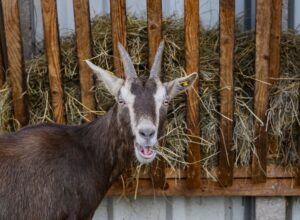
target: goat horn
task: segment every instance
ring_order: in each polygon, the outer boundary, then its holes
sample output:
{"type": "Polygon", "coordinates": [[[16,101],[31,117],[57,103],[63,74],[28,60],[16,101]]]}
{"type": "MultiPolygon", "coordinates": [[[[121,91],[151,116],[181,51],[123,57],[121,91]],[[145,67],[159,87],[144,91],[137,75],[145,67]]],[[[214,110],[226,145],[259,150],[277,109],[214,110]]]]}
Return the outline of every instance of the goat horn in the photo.
{"type": "Polygon", "coordinates": [[[160,44],[155,55],[154,61],[152,65],[149,78],[159,77],[159,75],[161,71],[161,66],[162,58],[164,47],[164,43],[163,39],[160,43],[160,44]]]}
{"type": "Polygon", "coordinates": [[[119,44],[118,42],[118,47],[119,51],[124,67],[125,74],[126,78],[137,78],[137,75],[135,70],[133,64],[129,55],[125,49],[120,42],[119,44]]]}

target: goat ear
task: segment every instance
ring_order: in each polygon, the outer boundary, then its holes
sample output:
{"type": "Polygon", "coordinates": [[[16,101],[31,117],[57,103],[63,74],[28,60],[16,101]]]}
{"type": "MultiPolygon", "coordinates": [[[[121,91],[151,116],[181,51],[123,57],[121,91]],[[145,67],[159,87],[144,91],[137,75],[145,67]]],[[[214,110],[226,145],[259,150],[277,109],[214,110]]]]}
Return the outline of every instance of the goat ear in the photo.
{"type": "Polygon", "coordinates": [[[178,78],[169,82],[164,83],[164,85],[166,88],[168,97],[171,99],[173,98],[177,95],[185,91],[190,88],[197,79],[198,78],[198,74],[195,72],[185,77],[178,78]]]}
{"type": "Polygon", "coordinates": [[[102,81],[105,85],[106,87],[112,95],[117,96],[119,91],[123,84],[124,80],[113,75],[109,72],[97,66],[91,62],[87,60],[86,61],[87,65],[91,68],[97,77],[97,79],[102,81]]]}

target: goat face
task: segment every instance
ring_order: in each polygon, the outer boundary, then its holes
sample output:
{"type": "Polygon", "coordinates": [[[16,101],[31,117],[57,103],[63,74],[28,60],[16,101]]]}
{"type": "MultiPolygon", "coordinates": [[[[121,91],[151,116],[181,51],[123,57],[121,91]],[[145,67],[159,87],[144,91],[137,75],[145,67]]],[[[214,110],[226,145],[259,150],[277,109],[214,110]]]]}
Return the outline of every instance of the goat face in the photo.
{"type": "Polygon", "coordinates": [[[86,62],[95,73],[99,80],[103,81],[106,87],[115,98],[118,103],[118,120],[122,126],[130,126],[133,139],[135,155],[139,162],[144,163],[150,163],[156,157],[156,147],[158,143],[158,138],[162,135],[161,133],[167,114],[167,108],[170,100],[176,95],[191,87],[197,78],[197,72],[184,77],[178,78],[172,81],[166,83],[162,83],[159,78],[159,74],[161,69],[161,63],[164,44],[162,41],[155,56],[154,62],[150,72],[150,77],[146,80],[142,80],[138,78],[129,55],[120,43],[118,46],[119,50],[124,66],[125,76],[125,80],[117,77],[87,61],[86,62]]]}

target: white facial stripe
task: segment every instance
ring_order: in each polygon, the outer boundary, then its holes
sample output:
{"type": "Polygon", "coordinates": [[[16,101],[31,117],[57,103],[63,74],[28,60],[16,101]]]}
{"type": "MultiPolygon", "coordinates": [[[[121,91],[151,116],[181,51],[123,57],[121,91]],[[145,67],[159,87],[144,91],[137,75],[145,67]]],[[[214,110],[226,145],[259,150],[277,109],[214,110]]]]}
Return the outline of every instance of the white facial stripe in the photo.
{"type": "Polygon", "coordinates": [[[120,91],[120,95],[126,102],[128,107],[130,120],[132,131],[133,134],[136,134],[136,127],[135,122],[136,120],[133,107],[135,99],[135,95],[130,92],[131,83],[130,82],[126,82],[124,86],[122,87],[120,91]]]}
{"type": "Polygon", "coordinates": [[[166,89],[161,83],[157,83],[157,89],[155,95],[154,93],[156,115],[156,125],[155,125],[158,130],[159,120],[159,112],[161,107],[164,102],[166,95],[166,89]]]}

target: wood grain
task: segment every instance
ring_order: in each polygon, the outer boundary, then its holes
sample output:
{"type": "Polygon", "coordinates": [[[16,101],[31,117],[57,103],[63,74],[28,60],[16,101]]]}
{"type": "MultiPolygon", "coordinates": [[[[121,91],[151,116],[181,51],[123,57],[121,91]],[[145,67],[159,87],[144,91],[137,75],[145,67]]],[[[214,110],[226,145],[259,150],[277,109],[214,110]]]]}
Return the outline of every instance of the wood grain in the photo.
{"type": "Polygon", "coordinates": [[[18,0],[12,0],[8,1],[2,1],[3,12],[4,28],[5,33],[6,45],[8,64],[9,75],[12,87],[13,106],[15,127],[18,128],[27,124],[28,122],[28,111],[26,89],[26,74],[24,70],[24,65],[21,34],[19,13],[18,0]]]}
{"type": "MultiPolygon", "coordinates": [[[[300,188],[294,186],[295,182],[293,178],[289,178],[277,179],[271,178],[267,179],[265,183],[253,184],[252,179],[234,179],[232,186],[227,187],[223,187],[217,182],[205,179],[202,179],[201,188],[188,188],[186,179],[168,179],[169,188],[165,190],[158,188],[153,188],[152,185],[151,180],[139,180],[137,194],[139,196],[208,196],[299,196],[300,192],[300,188]]],[[[116,182],[110,189],[107,195],[110,196],[130,196],[135,195],[136,185],[136,181],[131,187],[127,187],[124,194],[124,190],[122,186],[119,182],[116,182]]]]}
{"type": "MultiPolygon", "coordinates": [[[[272,84],[276,82],[280,75],[280,42],[281,38],[282,20],[282,0],[272,0],[271,15],[271,19],[270,40],[270,83],[273,83],[272,84]]],[[[276,138],[273,136],[269,135],[268,140],[269,151],[275,158],[277,154],[278,156],[278,148],[276,138]]]]}
{"type": "Polygon", "coordinates": [[[162,20],[162,1],[160,0],[147,0],[147,12],[148,30],[148,34],[149,54],[149,69],[150,69],[153,63],[156,51],[160,43],[162,35],[162,30],[161,26],[162,20]]]}
{"type": "Polygon", "coordinates": [[[57,123],[64,124],[65,122],[64,110],[63,93],[62,84],[60,76],[61,67],[60,64],[60,48],[59,43],[58,22],[56,4],[56,0],[42,0],[42,11],[44,34],[44,44],[48,65],[48,70],[50,86],[51,98],[52,99],[53,115],[54,121],[57,123]]]}
{"type": "MultiPolygon", "coordinates": [[[[298,156],[300,159],[300,126],[298,123],[296,127],[296,128],[298,132],[297,143],[298,144],[297,149],[298,156]]],[[[298,160],[296,178],[296,183],[297,187],[300,187],[300,160],[298,160]]],[[[298,105],[298,117],[300,117],[300,99],[298,105]]],[[[299,92],[300,95],[300,88],[298,92],[299,92]]]]}
{"type": "Polygon", "coordinates": [[[221,117],[220,120],[220,147],[219,162],[220,172],[219,176],[220,182],[223,186],[228,186],[232,185],[233,173],[234,160],[234,156],[232,151],[233,143],[233,131],[234,97],[233,81],[234,45],[234,37],[235,15],[235,0],[220,0],[220,106],[221,117]]]}
{"type": "Polygon", "coordinates": [[[257,0],[256,15],[256,58],[255,63],[256,75],[254,105],[254,110],[256,115],[260,120],[255,119],[255,152],[253,153],[252,164],[252,179],[254,183],[261,183],[266,181],[266,177],[267,149],[268,144],[267,143],[266,120],[266,111],[268,106],[269,90],[269,74],[270,38],[271,16],[271,0],[257,0]]]}
{"type": "Polygon", "coordinates": [[[92,90],[93,84],[93,77],[92,73],[87,65],[87,64],[83,61],[92,57],[91,46],[91,30],[90,23],[89,4],[89,0],[73,0],[75,21],[76,40],[77,46],[77,52],[79,67],[80,75],[81,101],[83,105],[83,113],[85,121],[89,121],[93,120],[95,116],[92,112],[95,108],[95,102],[92,90]]]}
{"type": "MultiPolygon", "coordinates": [[[[151,69],[157,49],[160,43],[162,35],[161,34],[162,28],[161,30],[162,14],[162,4],[161,0],[147,0],[147,11],[148,31],[148,35],[149,57],[149,69],[151,69]]],[[[166,188],[165,169],[165,164],[163,160],[159,160],[157,158],[151,166],[150,172],[152,180],[154,187],[157,187],[166,188]]],[[[162,74],[161,73],[161,78],[163,78],[162,74]]]]}
{"type": "Polygon", "coordinates": [[[123,66],[121,61],[119,52],[117,46],[117,45],[119,41],[126,49],[126,1],[124,0],[110,0],[111,17],[112,27],[112,42],[113,46],[114,64],[115,71],[116,75],[120,77],[124,77],[123,66]]]}
{"type": "MultiPolygon", "coordinates": [[[[1,51],[3,51],[0,43],[0,89],[1,89],[5,82],[5,70],[3,58],[2,54],[3,52],[1,51]]],[[[1,41],[1,37],[0,39],[1,41]]]]}
{"type": "MultiPolygon", "coordinates": [[[[200,135],[199,120],[200,122],[199,111],[199,104],[197,96],[199,89],[199,82],[195,82],[191,90],[187,93],[187,121],[188,133],[191,137],[191,141],[189,144],[188,153],[188,157],[187,161],[192,164],[188,168],[188,172],[187,183],[190,188],[196,188],[200,187],[200,178],[201,174],[200,163],[195,162],[200,160],[200,146],[197,142],[195,137],[199,137],[200,135]]],[[[186,69],[187,75],[199,71],[199,0],[184,0],[184,12],[185,34],[185,53],[186,69]]]]}

